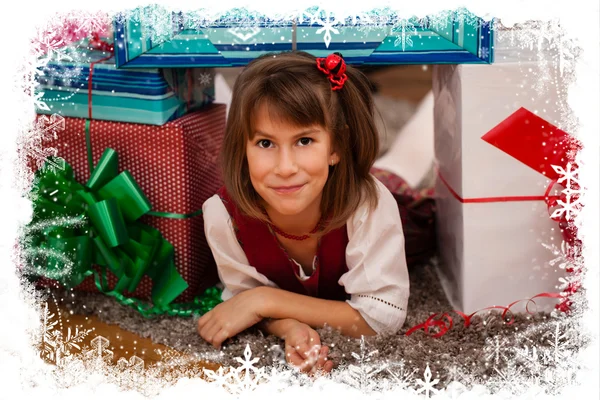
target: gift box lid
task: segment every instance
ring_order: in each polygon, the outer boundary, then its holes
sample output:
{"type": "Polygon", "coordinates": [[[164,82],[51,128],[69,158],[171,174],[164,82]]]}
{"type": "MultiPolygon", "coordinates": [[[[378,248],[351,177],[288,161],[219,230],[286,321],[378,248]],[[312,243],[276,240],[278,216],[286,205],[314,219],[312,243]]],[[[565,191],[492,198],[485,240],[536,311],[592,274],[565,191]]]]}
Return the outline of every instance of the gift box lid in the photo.
{"type": "Polygon", "coordinates": [[[220,67],[243,66],[264,53],[298,50],[307,51],[318,58],[339,50],[349,64],[396,64],[479,63],[488,64],[493,62],[493,33],[491,21],[486,21],[463,9],[449,11],[419,19],[415,18],[403,19],[391,12],[374,11],[357,17],[339,20],[329,12],[309,10],[293,19],[274,22],[263,16],[239,10],[205,23],[200,12],[170,12],[154,7],[144,7],[126,15],[122,14],[116,17],[114,23],[116,64],[118,68],[163,67],[220,67]]]}

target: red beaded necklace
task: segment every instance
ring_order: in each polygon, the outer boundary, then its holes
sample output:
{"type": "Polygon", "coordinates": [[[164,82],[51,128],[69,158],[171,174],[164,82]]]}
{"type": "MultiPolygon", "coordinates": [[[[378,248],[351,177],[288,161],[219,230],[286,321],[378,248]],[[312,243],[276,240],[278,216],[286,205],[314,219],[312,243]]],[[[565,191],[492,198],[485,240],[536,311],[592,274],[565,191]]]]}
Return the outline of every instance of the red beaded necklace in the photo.
{"type": "MultiPolygon", "coordinates": [[[[300,236],[296,235],[289,234],[285,232],[280,229],[269,220],[268,221],[269,226],[277,233],[282,236],[289,239],[300,241],[310,238],[312,234],[316,233],[322,226],[323,218],[321,218],[314,228],[308,233],[310,234],[300,236]]],[[[267,211],[263,210],[263,214],[264,214],[268,217],[267,211]]]]}

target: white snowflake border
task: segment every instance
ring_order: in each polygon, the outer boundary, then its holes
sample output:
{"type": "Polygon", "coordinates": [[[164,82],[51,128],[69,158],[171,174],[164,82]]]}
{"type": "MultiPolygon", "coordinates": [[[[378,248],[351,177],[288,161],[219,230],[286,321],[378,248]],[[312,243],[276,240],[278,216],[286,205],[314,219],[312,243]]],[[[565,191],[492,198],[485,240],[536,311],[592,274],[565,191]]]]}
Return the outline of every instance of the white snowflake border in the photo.
{"type": "Polygon", "coordinates": [[[557,209],[551,214],[551,218],[555,219],[564,217],[567,221],[571,221],[575,219],[581,209],[583,198],[585,191],[579,186],[578,168],[576,168],[569,162],[565,167],[554,165],[550,165],[560,177],[557,181],[558,184],[562,184],[566,188],[561,191],[565,196],[565,202],[561,199],[557,199],[557,209]]]}

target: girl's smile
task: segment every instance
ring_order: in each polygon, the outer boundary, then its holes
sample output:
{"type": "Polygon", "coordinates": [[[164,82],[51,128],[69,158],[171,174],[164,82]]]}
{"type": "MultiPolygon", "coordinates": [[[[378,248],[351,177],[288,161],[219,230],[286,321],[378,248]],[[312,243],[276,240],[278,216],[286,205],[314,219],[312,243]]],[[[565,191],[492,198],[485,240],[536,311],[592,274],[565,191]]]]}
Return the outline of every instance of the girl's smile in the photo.
{"type": "Polygon", "coordinates": [[[284,195],[296,193],[304,187],[304,184],[300,185],[292,186],[287,186],[273,187],[272,189],[278,193],[284,195]]]}

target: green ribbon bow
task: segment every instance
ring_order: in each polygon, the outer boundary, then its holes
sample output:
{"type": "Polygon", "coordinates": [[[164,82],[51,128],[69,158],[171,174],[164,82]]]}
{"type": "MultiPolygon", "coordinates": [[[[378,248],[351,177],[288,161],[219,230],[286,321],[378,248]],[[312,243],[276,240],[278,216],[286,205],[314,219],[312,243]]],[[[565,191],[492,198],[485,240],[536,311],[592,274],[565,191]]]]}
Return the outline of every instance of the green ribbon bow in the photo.
{"type": "Polygon", "coordinates": [[[78,285],[88,276],[94,273],[96,285],[100,291],[113,297],[122,304],[133,307],[146,317],[158,314],[185,316],[207,312],[220,302],[220,290],[214,286],[190,303],[171,304],[188,286],[175,267],[173,246],[165,240],[157,229],[141,223],[138,219],[146,214],[152,214],[150,202],[128,171],[118,172],[118,156],[115,150],[107,148],[96,166],[90,165],[92,172],[87,184],[82,185],[75,180],[72,167],[62,159],[50,156],[45,167],[36,172],[32,191],[34,211],[34,216],[27,229],[26,238],[31,268],[30,275],[51,278],[70,288],[78,285]],[[153,303],[151,307],[137,299],[124,297],[123,290],[133,292],[146,274],[153,282],[151,298],[153,303]],[[112,290],[108,288],[106,276],[107,268],[117,277],[118,282],[112,290]],[[93,265],[101,265],[102,275],[93,269],[93,265]],[[59,163],[65,168],[48,168],[59,163]]]}

